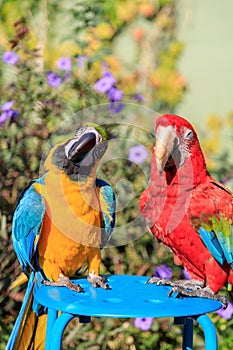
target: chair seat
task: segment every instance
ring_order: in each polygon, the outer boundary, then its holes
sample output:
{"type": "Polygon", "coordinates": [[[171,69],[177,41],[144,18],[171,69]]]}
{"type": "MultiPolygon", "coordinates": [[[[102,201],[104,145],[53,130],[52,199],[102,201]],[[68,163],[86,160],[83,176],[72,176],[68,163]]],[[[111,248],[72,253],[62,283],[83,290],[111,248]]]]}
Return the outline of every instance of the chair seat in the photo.
{"type": "MultiPolygon", "coordinates": [[[[189,317],[197,319],[202,315],[206,317],[206,313],[214,311],[222,307],[221,303],[217,301],[204,298],[177,298],[175,294],[170,297],[167,297],[171,287],[165,286],[159,286],[152,284],[146,284],[148,277],[143,276],[121,275],[111,275],[107,277],[108,283],[112,289],[106,290],[99,288],[95,288],[88,282],[86,278],[82,278],[72,281],[82,286],[84,292],[78,293],[70,290],[65,287],[54,287],[42,285],[36,286],[34,296],[37,301],[49,309],[47,310],[60,311],[67,316],[64,318],[66,325],[71,318],[78,316],[87,316],[111,318],[126,318],[149,317],[160,318],[164,317],[185,318],[189,317]]],[[[212,332],[210,338],[216,338],[216,333],[208,317],[208,325],[209,329],[206,329],[205,336],[208,337],[208,331],[212,332]]],[[[57,316],[53,316],[53,322],[55,328],[57,316]]],[[[209,349],[215,349],[216,346],[214,342],[209,349]]],[[[57,334],[57,330],[53,329],[53,334],[57,334]]],[[[205,322],[201,324],[205,327],[205,322]]],[[[189,343],[189,350],[191,348],[189,343]]]]}

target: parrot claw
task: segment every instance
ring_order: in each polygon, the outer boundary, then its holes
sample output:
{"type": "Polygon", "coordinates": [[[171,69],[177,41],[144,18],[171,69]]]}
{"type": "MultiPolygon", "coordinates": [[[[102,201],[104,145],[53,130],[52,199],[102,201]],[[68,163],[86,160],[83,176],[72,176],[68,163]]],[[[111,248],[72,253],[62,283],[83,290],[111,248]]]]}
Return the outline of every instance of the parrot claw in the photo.
{"type": "Polygon", "coordinates": [[[160,285],[171,286],[172,288],[169,292],[168,297],[171,297],[173,294],[178,293],[178,297],[188,296],[191,297],[199,297],[206,298],[219,301],[223,304],[223,308],[226,309],[227,305],[228,305],[229,301],[225,296],[216,294],[208,287],[205,287],[205,286],[204,282],[202,282],[195,280],[180,280],[172,281],[168,279],[156,277],[152,277],[145,283],[160,285]]]}
{"type": "Polygon", "coordinates": [[[157,277],[153,276],[145,283],[150,284],[164,285],[167,286],[176,287],[177,285],[184,288],[199,289],[203,288],[204,286],[204,282],[196,281],[198,280],[181,280],[171,281],[170,279],[157,277]]]}
{"type": "Polygon", "coordinates": [[[57,282],[45,280],[43,282],[44,285],[55,287],[66,287],[71,290],[79,293],[82,292],[84,292],[83,288],[78,284],[74,284],[74,283],[70,281],[68,277],[61,274],[57,282]]]}
{"type": "Polygon", "coordinates": [[[198,285],[197,288],[187,288],[183,286],[175,285],[174,285],[167,296],[170,297],[175,293],[178,293],[178,297],[188,296],[189,297],[196,297],[207,298],[212,300],[216,300],[222,303],[224,309],[226,309],[229,303],[229,301],[226,297],[222,295],[216,294],[208,287],[202,288],[198,285]]]}
{"type": "Polygon", "coordinates": [[[148,280],[147,280],[146,284],[150,284],[163,285],[167,285],[165,286],[169,285],[170,287],[171,283],[170,285],[171,281],[169,279],[157,277],[154,276],[152,277],[148,280]]]}
{"type": "Polygon", "coordinates": [[[100,287],[104,289],[111,289],[109,285],[105,282],[107,282],[107,278],[105,276],[101,277],[102,276],[96,275],[93,271],[92,274],[91,272],[87,278],[88,282],[90,282],[95,288],[100,287]]]}

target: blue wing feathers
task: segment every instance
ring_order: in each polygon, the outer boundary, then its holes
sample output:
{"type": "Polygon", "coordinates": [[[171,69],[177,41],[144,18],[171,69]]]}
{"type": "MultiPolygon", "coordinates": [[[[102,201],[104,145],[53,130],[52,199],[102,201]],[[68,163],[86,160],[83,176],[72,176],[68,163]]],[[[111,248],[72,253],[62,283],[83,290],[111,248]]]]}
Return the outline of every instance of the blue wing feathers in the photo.
{"type": "MultiPolygon", "coordinates": [[[[225,257],[227,262],[233,267],[233,252],[232,245],[231,236],[224,236],[221,231],[217,231],[216,234],[223,250],[224,254],[225,257]]],[[[233,230],[233,227],[230,229],[233,230]]]]}
{"type": "Polygon", "coordinates": [[[33,184],[35,182],[40,183],[40,179],[31,183],[31,185],[24,193],[21,199],[18,203],[13,219],[13,224],[12,228],[15,238],[19,240],[19,239],[28,235],[31,229],[35,229],[35,232],[39,230],[44,214],[45,208],[43,199],[41,195],[35,191],[33,184]]]}
{"type": "MultiPolygon", "coordinates": [[[[13,218],[12,227],[12,239],[14,248],[19,261],[24,271],[26,272],[30,266],[32,270],[30,273],[26,290],[20,311],[6,347],[6,350],[13,350],[15,347],[15,343],[20,336],[20,332],[23,328],[27,317],[28,309],[32,300],[32,295],[34,286],[35,276],[37,274],[34,269],[31,262],[36,249],[35,237],[39,234],[40,228],[45,212],[45,207],[43,199],[41,195],[37,193],[33,185],[35,183],[43,183],[44,177],[31,182],[20,196],[13,218]]],[[[39,310],[40,305],[39,305],[34,301],[36,311],[39,310]]]]}
{"type": "Polygon", "coordinates": [[[34,244],[36,233],[32,230],[30,230],[29,234],[26,236],[18,240],[13,236],[12,237],[13,245],[19,261],[24,271],[26,271],[29,265],[32,269],[31,261],[35,250],[34,244]]]}
{"type": "Polygon", "coordinates": [[[27,287],[22,304],[21,308],[16,321],[14,327],[12,331],[5,350],[12,350],[14,349],[16,340],[20,330],[22,326],[23,328],[22,322],[24,322],[25,314],[28,304],[29,302],[30,304],[30,297],[32,293],[34,285],[34,279],[35,275],[33,271],[30,275],[28,282],[27,287]]]}
{"type": "Polygon", "coordinates": [[[37,235],[39,235],[41,224],[44,216],[45,210],[45,206],[44,201],[41,195],[37,193],[33,185],[35,183],[44,183],[44,177],[33,181],[25,190],[21,196],[17,206],[13,217],[12,228],[12,239],[14,248],[20,263],[24,270],[25,271],[29,266],[32,268],[31,260],[35,252],[36,248],[35,239],[37,235]]]}
{"type": "Polygon", "coordinates": [[[96,179],[96,185],[100,192],[100,195],[104,201],[105,204],[107,209],[107,213],[106,211],[102,209],[103,219],[104,223],[104,227],[102,231],[102,246],[105,246],[112,234],[115,224],[115,220],[116,202],[115,195],[113,189],[108,183],[101,179],[96,179]]]}
{"type": "Polygon", "coordinates": [[[35,286],[36,284],[36,288],[40,288],[43,278],[40,272],[36,272],[32,271],[30,274],[27,285],[27,287],[21,307],[17,318],[9,339],[5,350],[14,350],[15,348],[15,343],[17,339],[21,336],[21,333],[24,328],[24,325],[26,321],[28,315],[28,311],[32,308],[34,312],[38,315],[46,309],[41,305],[33,298],[33,294],[35,286]]]}
{"type": "Polygon", "coordinates": [[[223,235],[221,231],[217,230],[215,232],[207,230],[202,227],[199,230],[200,235],[204,243],[210,252],[217,261],[222,265],[226,262],[231,265],[232,269],[233,267],[233,225],[231,228],[231,234],[232,235],[228,236],[223,235]]]}
{"type": "Polygon", "coordinates": [[[226,260],[225,257],[221,244],[215,235],[212,231],[209,231],[201,227],[199,230],[200,235],[204,243],[213,256],[219,263],[223,265],[226,260]]]}

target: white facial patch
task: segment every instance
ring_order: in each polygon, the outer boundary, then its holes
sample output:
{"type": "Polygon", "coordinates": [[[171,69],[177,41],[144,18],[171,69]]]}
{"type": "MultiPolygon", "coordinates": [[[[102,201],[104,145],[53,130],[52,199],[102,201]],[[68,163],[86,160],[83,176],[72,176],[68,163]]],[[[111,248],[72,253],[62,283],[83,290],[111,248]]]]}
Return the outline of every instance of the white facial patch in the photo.
{"type": "Polygon", "coordinates": [[[77,142],[77,139],[75,138],[73,139],[71,139],[65,146],[65,154],[68,159],[70,157],[68,155],[69,151],[73,145],[73,144],[77,142]]]}
{"type": "Polygon", "coordinates": [[[94,133],[96,136],[96,143],[98,143],[102,141],[102,137],[101,135],[94,127],[90,126],[85,126],[87,127],[81,127],[77,132],[74,138],[76,139],[76,140],[81,138],[84,134],[89,133],[94,133]]]}
{"type": "Polygon", "coordinates": [[[89,126],[85,127],[81,127],[77,132],[74,138],[69,141],[65,146],[65,152],[67,159],[69,151],[74,144],[84,135],[87,133],[92,133],[96,135],[96,144],[97,144],[102,141],[102,137],[100,133],[93,127],[89,126]]]}

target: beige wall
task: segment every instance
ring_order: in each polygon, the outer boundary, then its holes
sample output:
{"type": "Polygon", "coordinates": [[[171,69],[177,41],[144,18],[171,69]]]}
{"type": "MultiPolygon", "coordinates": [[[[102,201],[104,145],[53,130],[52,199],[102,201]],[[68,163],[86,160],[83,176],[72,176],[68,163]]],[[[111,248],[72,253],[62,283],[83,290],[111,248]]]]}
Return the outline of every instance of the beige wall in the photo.
{"type": "Polygon", "coordinates": [[[177,0],[177,9],[179,17],[178,26],[178,38],[183,41],[186,45],[184,52],[179,62],[179,69],[183,74],[188,84],[188,89],[182,102],[177,108],[176,112],[189,118],[190,120],[199,122],[208,115],[212,113],[216,113],[223,117],[231,111],[233,111],[233,0],[216,1],[210,0],[177,0]]]}

